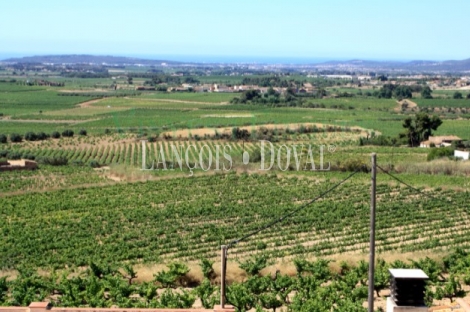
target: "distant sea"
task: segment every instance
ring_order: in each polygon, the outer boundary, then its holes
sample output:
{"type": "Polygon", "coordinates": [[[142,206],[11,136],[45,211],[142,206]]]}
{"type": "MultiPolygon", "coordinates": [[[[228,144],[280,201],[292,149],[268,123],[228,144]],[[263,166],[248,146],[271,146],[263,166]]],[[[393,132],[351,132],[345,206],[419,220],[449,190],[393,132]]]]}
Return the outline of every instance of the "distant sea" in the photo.
{"type": "Polygon", "coordinates": [[[226,63],[230,64],[239,63],[268,64],[315,64],[335,60],[347,60],[347,58],[334,58],[336,59],[328,58],[302,57],[281,57],[259,56],[226,56],[182,55],[125,55],[125,56],[149,59],[166,60],[182,62],[209,63],[226,63]]]}
{"type": "MultiPolygon", "coordinates": [[[[163,54],[165,55],[149,54],[128,54],[124,53],[122,54],[118,53],[114,54],[110,53],[87,53],[86,54],[97,55],[106,55],[141,58],[144,59],[172,61],[202,63],[242,63],[265,64],[314,64],[334,60],[348,60],[345,58],[325,58],[303,57],[281,57],[259,56],[229,56],[179,55],[163,54]]],[[[0,53],[0,60],[4,60],[10,58],[15,58],[38,55],[65,54],[74,54],[72,53],[32,53],[28,54],[24,53],[0,53]]],[[[84,54],[86,53],[77,53],[78,54],[84,54]]]]}
{"type": "MultiPolygon", "coordinates": [[[[302,64],[316,64],[331,61],[346,61],[359,58],[335,57],[290,57],[282,56],[278,57],[268,56],[235,56],[213,55],[188,55],[166,54],[150,54],[104,53],[75,53],[78,54],[105,55],[140,58],[154,60],[200,63],[219,63],[234,64],[238,63],[251,64],[293,64],[297,65],[302,64]]],[[[72,53],[4,53],[0,52],[0,61],[10,58],[16,58],[28,56],[43,55],[61,55],[74,54],[72,53]]],[[[360,58],[363,59],[378,61],[384,61],[387,59],[380,59],[360,58]]],[[[394,61],[409,61],[403,59],[399,60],[398,59],[394,61]]]]}

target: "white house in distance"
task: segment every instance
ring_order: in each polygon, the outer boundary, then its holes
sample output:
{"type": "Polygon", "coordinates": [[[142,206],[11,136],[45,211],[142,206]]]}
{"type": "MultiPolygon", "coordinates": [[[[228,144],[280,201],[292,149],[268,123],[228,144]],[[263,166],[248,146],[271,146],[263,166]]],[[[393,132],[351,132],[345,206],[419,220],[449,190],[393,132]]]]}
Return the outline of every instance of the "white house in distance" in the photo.
{"type": "Polygon", "coordinates": [[[462,141],[462,139],[456,136],[450,135],[452,136],[429,136],[428,140],[420,143],[420,147],[427,148],[432,147],[430,146],[441,147],[447,147],[451,146],[452,142],[458,142],[462,141]]]}
{"type": "Polygon", "coordinates": [[[464,160],[469,160],[470,158],[470,151],[463,151],[455,150],[454,153],[454,157],[458,158],[462,158],[464,160]]]}
{"type": "MultiPolygon", "coordinates": [[[[463,140],[456,136],[430,136],[428,140],[420,143],[420,147],[427,148],[432,147],[430,146],[439,147],[449,147],[454,142],[460,142],[463,140]]],[[[455,150],[454,153],[454,157],[463,159],[464,160],[469,160],[470,158],[470,151],[466,150],[455,150]]]]}

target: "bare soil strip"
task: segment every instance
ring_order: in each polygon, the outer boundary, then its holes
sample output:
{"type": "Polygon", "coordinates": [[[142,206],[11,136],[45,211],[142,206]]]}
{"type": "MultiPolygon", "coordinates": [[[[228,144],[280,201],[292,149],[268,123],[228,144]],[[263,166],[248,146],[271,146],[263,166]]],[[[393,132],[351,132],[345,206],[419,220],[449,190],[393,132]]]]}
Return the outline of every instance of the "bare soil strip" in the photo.
{"type": "Polygon", "coordinates": [[[91,107],[92,105],[93,104],[94,104],[103,100],[102,97],[101,99],[97,99],[84,102],[78,104],[77,106],[83,108],[91,107]]]}
{"type": "MultiPolygon", "coordinates": [[[[176,138],[187,138],[191,136],[197,135],[201,137],[205,135],[214,135],[216,131],[220,134],[230,134],[232,130],[232,127],[226,127],[222,128],[212,128],[190,129],[183,129],[172,131],[165,132],[163,135],[167,135],[176,138]]],[[[318,123],[293,123],[289,124],[268,124],[262,125],[244,126],[238,128],[249,131],[256,130],[262,128],[271,129],[277,129],[279,130],[288,128],[292,130],[296,130],[302,126],[307,127],[316,127],[320,129],[331,126],[332,127],[341,127],[336,125],[330,125],[318,123]]],[[[359,127],[348,127],[352,130],[356,130],[361,131],[361,134],[367,134],[369,131],[366,129],[359,127]]]]}

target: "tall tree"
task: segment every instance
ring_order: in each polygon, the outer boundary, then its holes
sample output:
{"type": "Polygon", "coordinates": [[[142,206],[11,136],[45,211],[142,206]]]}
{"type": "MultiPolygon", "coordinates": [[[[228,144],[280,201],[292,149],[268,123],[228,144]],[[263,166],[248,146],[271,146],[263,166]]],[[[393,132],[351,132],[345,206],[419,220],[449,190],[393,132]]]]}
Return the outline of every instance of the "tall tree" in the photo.
{"type": "Polygon", "coordinates": [[[413,120],[411,117],[406,118],[403,123],[403,126],[406,130],[402,136],[407,138],[408,142],[411,147],[417,146],[421,141],[426,140],[432,135],[432,131],[435,131],[442,124],[442,120],[438,116],[434,115],[431,117],[425,113],[418,113],[413,120]]]}
{"type": "Polygon", "coordinates": [[[431,94],[432,92],[432,91],[429,86],[427,86],[423,88],[421,92],[421,97],[425,99],[431,99],[433,98],[431,94]]]}

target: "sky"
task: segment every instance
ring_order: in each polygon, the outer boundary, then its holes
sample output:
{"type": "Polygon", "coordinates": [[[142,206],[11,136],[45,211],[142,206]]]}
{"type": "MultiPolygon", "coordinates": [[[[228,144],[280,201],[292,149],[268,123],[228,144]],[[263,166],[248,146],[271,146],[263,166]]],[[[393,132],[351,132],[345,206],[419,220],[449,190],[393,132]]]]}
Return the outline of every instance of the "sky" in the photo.
{"type": "Polygon", "coordinates": [[[373,0],[239,0],[235,1],[211,0],[155,0],[151,1],[93,0],[15,0],[0,3],[0,57],[48,54],[90,54],[131,56],[151,58],[163,56],[167,59],[209,61],[216,59],[250,60],[273,59],[319,59],[324,60],[357,59],[382,60],[441,60],[470,58],[470,44],[466,33],[470,1],[466,0],[414,0],[395,0],[391,1],[373,0]]]}

